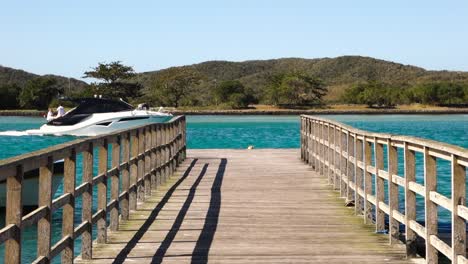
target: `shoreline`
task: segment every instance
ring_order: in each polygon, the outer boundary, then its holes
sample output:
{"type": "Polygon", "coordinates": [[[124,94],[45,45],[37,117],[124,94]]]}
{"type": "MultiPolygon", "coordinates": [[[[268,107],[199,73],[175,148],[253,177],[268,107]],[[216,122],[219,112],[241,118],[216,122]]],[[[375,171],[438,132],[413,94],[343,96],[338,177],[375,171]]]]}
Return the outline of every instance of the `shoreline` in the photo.
{"type": "MultiPolygon", "coordinates": [[[[175,115],[299,115],[303,114],[332,115],[338,114],[341,115],[388,115],[397,114],[408,115],[413,114],[432,115],[455,114],[468,114],[468,108],[450,108],[446,109],[309,109],[305,110],[295,109],[275,109],[271,110],[253,109],[231,110],[180,110],[170,111],[175,115]]],[[[16,116],[37,117],[41,117],[45,115],[45,111],[33,110],[0,110],[0,116],[16,116]]]]}
{"type": "Polygon", "coordinates": [[[365,115],[381,115],[404,114],[422,114],[433,115],[440,114],[438,115],[447,114],[468,114],[468,108],[464,108],[462,109],[421,109],[408,110],[406,109],[358,109],[354,110],[348,109],[320,109],[298,110],[294,109],[274,110],[255,110],[251,109],[243,110],[197,110],[171,111],[175,115],[249,115],[299,115],[303,114],[332,115],[338,114],[343,115],[356,115],[360,114],[365,115]]]}

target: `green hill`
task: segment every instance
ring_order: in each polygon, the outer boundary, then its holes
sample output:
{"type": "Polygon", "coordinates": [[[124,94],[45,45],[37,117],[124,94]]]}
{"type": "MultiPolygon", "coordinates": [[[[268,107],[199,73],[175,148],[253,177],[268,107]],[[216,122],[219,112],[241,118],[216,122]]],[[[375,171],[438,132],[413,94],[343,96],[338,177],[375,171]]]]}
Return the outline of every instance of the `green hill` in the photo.
{"type": "MultiPolygon", "coordinates": [[[[330,101],[337,100],[344,90],[356,83],[368,81],[378,81],[393,84],[414,84],[419,82],[436,81],[457,81],[468,82],[468,72],[438,71],[429,71],[419,67],[392,62],[368,57],[354,56],[343,56],[335,58],[308,59],[296,58],[289,58],[266,60],[256,60],[240,62],[218,61],[209,61],[189,66],[201,73],[207,79],[205,83],[220,82],[226,80],[239,80],[247,87],[253,90],[258,98],[262,98],[266,83],[267,77],[272,74],[293,71],[301,71],[318,78],[322,79],[329,88],[329,93],[326,98],[330,101]]],[[[151,86],[152,80],[157,79],[159,74],[165,69],[158,71],[146,72],[139,74],[138,79],[147,88],[151,86]]]]}
{"type": "MultiPolygon", "coordinates": [[[[453,81],[468,84],[468,72],[442,71],[431,71],[418,67],[368,57],[356,56],[342,56],[334,58],[306,59],[300,58],[288,58],[265,60],[254,60],[241,62],[219,61],[211,61],[173,68],[189,67],[199,72],[203,79],[196,92],[199,102],[207,102],[210,98],[212,89],[218,84],[227,80],[239,80],[248,90],[253,92],[253,96],[261,102],[265,97],[265,93],[268,77],[274,74],[295,71],[300,71],[321,79],[330,90],[325,98],[329,102],[337,101],[346,89],[357,83],[372,81],[377,81],[400,87],[405,87],[420,83],[425,83],[445,81],[453,81]]],[[[35,74],[21,70],[0,66],[0,86],[7,84],[16,84],[21,88],[30,80],[39,76],[35,74]]],[[[149,94],[154,92],[154,83],[167,69],[162,70],[139,73],[136,78],[144,87],[144,93],[149,94]]],[[[74,92],[83,90],[88,87],[87,83],[76,79],[52,75],[46,75],[56,79],[66,93],[70,90],[74,92]]]]}
{"type": "MultiPolygon", "coordinates": [[[[22,87],[30,80],[40,76],[36,74],[30,73],[22,70],[5,67],[0,65],[0,86],[10,84],[15,84],[22,87]]],[[[74,90],[81,90],[88,86],[88,83],[73,78],[69,78],[61,76],[53,75],[42,75],[45,77],[51,77],[57,80],[57,84],[63,87],[66,92],[69,86],[74,90]]]]}

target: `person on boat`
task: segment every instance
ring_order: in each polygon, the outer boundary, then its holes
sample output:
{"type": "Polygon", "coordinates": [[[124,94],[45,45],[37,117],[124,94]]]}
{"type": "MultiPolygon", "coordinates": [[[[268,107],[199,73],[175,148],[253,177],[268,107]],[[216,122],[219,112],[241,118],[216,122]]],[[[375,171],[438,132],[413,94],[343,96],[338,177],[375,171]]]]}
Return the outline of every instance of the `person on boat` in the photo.
{"type": "Polygon", "coordinates": [[[64,107],[60,104],[59,105],[57,108],[57,118],[62,116],[66,114],[65,113],[64,107]]]}
{"type": "Polygon", "coordinates": [[[47,121],[50,121],[54,119],[55,117],[53,113],[52,108],[49,108],[48,111],[46,118],[47,121]]]}

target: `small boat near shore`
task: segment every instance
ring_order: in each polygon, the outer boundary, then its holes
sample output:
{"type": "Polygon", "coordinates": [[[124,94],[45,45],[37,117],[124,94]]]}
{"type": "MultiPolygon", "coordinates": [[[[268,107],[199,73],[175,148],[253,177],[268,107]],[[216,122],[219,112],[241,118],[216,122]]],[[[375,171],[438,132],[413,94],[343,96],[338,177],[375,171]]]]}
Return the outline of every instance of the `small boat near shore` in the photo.
{"type": "Polygon", "coordinates": [[[147,105],[143,104],[136,108],[123,101],[99,98],[84,98],[82,99],[69,99],[73,102],[78,103],[78,106],[72,109],[62,116],[54,119],[45,124],[38,129],[25,131],[30,135],[56,135],[93,136],[110,133],[120,130],[142,125],[149,123],[162,123],[168,121],[172,118],[172,114],[162,111],[161,107],[159,111],[151,111],[147,105]]]}
{"type": "MultiPolygon", "coordinates": [[[[38,205],[39,177],[39,169],[35,169],[24,173],[23,187],[22,194],[22,203],[24,207],[34,207],[38,205]]],[[[63,179],[64,165],[64,160],[60,160],[54,163],[54,171],[52,179],[52,194],[56,193],[63,179]]],[[[4,208],[6,205],[6,181],[2,181],[4,182],[0,182],[0,208],[4,208]]]]}

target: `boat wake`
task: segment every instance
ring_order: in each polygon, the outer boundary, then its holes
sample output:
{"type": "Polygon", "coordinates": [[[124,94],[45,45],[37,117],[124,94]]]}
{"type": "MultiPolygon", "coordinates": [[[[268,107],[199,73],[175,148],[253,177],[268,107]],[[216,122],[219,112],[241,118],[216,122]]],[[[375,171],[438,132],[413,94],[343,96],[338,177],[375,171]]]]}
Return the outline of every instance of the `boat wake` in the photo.
{"type": "Polygon", "coordinates": [[[0,136],[25,136],[30,135],[27,131],[0,131],[0,136]]]}

